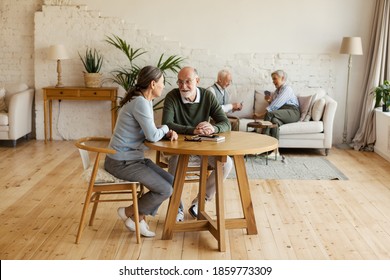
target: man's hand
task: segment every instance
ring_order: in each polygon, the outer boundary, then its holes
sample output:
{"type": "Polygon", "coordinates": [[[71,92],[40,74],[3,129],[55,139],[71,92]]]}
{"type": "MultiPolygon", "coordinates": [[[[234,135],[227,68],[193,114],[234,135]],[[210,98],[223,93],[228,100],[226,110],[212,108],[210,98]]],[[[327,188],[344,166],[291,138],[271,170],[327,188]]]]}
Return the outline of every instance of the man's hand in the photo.
{"type": "Polygon", "coordinates": [[[200,122],[196,127],[194,131],[194,134],[200,134],[209,135],[214,133],[215,131],[214,126],[212,125],[208,122],[200,122]]]}
{"type": "Polygon", "coordinates": [[[268,103],[271,103],[272,101],[272,96],[270,95],[265,95],[264,98],[268,103]]]}
{"type": "Polygon", "coordinates": [[[233,108],[232,109],[233,112],[238,111],[240,111],[241,110],[243,105],[241,104],[243,103],[232,103],[233,108]]]}

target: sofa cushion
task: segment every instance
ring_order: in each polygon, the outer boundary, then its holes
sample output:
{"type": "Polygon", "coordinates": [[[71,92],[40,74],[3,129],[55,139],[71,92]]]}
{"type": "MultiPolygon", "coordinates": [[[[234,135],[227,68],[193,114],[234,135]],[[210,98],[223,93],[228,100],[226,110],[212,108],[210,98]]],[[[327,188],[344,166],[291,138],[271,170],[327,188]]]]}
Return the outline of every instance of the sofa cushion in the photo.
{"type": "Polygon", "coordinates": [[[308,95],[306,96],[298,96],[297,98],[299,103],[299,107],[301,115],[299,121],[303,121],[305,118],[310,108],[311,103],[312,99],[312,95],[308,95]]]}
{"type": "Polygon", "coordinates": [[[8,126],[9,124],[8,114],[4,112],[0,112],[0,126],[8,126]]]}
{"type": "Polygon", "coordinates": [[[4,88],[0,88],[0,112],[5,112],[7,111],[7,107],[5,101],[5,90],[4,88]]]}
{"type": "Polygon", "coordinates": [[[325,107],[325,103],[326,103],[324,98],[319,98],[321,99],[316,100],[313,105],[312,108],[311,113],[311,117],[313,121],[318,121],[322,119],[322,117],[325,107]]]}
{"type": "Polygon", "coordinates": [[[287,124],[283,124],[280,128],[280,132],[279,133],[284,135],[291,134],[304,134],[315,133],[319,133],[323,132],[323,122],[321,121],[311,121],[309,122],[296,122],[287,124]]]}
{"type": "Polygon", "coordinates": [[[254,105],[254,96],[253,91],[248,92],[246,88],[239,89],[238,88],[236,93],[235,89],[229,89],[230,97],[230,101],[233,102],[242,102],[243,105],[242,110],[229,113],[229,115],[240,118],[251,118],[253,117],[254,105]]]}

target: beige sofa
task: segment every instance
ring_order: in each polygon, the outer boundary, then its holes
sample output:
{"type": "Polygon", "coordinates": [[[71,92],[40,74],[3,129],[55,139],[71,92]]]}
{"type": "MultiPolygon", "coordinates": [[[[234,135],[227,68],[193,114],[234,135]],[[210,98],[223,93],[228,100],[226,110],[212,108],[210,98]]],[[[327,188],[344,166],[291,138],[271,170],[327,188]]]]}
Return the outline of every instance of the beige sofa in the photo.
{"type": "MultiPolygon", "coordinates": [[[[300,93],[296,93],[300,100],[305,96],[312,96],[306,116],[304,121],[300,121],[295,123],[285,124],[280,127],[279,140],[279,148],[311,148],[324,149],[326,156],[332,146],[333,134],[333,127],[334,119],[337,107],[337,103],[334,99],[327,95],[323,89],[308,89],[300,93]],[[316,114],[315,119],[313,119],[312,113],[316,114]],[[321,104],[317,106],[320,102],[321,104]]],[[[267,105],[264,100],[264,95],[262,91],[255,92],[254,95],[250,94],[244,96],[233,93],[231,96],[232,102],[239,102],[243,101],[244,106],[242,112],[235,112],[230,115],[240,118],[240,131],[247,131],[247,123],[255,121],[252,113],[262,113],[267,105]]]]}
{"type": "Polygon", "coordinates": [[[24,136],[28,136],[32,131],[32,107],[34,96],[34,90],[23,84],[7,84],[4,88],[0,88],[0,140],[11,140],[15,147],[17,139],[18,139],[24,136]]]}

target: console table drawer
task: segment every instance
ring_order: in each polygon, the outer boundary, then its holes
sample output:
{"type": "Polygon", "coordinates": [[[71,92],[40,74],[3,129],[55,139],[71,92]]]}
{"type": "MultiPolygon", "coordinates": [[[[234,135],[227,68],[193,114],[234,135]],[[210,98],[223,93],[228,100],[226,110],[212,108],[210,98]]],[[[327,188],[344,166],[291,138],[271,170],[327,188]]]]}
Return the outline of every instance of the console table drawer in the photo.
{"type": "Polygon", "coordinates": [[[62,97],[60,96],[67,97],[76,97],[78,96],[78,92],[77,90],[69,89],[47,89],[46,92],[46,96],[49,97],[62,97]]]}
{"type": "Polygon", "coordinates": [[[80,91],[80,96],[83,97],[109,97],[111,96],[111,92],[108,90],[84,90],[80,91]]]}

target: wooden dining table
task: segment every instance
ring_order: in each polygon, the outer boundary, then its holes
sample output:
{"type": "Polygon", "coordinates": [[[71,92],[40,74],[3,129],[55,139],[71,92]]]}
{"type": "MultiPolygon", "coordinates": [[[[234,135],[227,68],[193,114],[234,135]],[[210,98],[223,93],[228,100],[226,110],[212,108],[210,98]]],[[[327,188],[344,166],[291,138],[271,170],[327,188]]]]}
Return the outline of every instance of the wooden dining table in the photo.
{"type": "Polygon", "coordinates": [[[278,147],[278,142],[275,138],[265,135],[255,133],[232,131],[219,134],[225,137],[225,141],[221,142],[204,141],[200,142],[186,141],[184,135],[179,135],[178,141],[173,141],[165,140],[153,143],[146,141],[145,145],[151,149],[166,153],[179,155],[178,162],[173,187],[173,193],[170,199],[162,235],[162,240],[168,240],[173,238],[173,232],[202,231],[208,231],[215,237],[218,242],[218,247],[219,251],[226,251],[225,229],[234,229],[245,228],[248,235],[257,234],[257,230],[254,212],[246,170],[244,156],[248,154],[253,154],[262,153],[274,150],[278,147]],[[190,155],[197,155],[201,157],[199,191],[198,218],[195,220],[191,220],[180,222],[176,222],[176,217],[180,202],[190,155]],[[243,217],[225,219],[223,184],[223,175],[222,168],[227,159],[227,155],[233,158],[243,214],[243,217]],[[208,160],[210,156],[216,157],[216,165],[214,170],[216,178],[216,219],[211,217],[205,210],[205,200],[208,160]]]}

